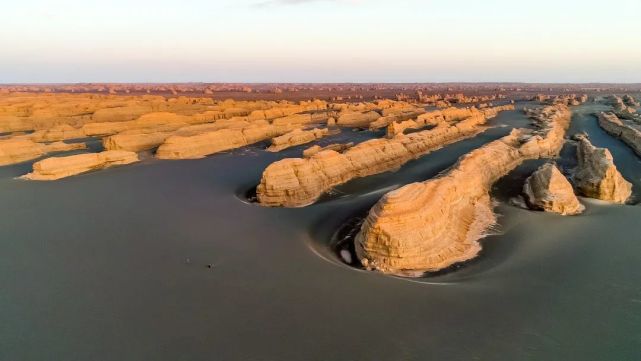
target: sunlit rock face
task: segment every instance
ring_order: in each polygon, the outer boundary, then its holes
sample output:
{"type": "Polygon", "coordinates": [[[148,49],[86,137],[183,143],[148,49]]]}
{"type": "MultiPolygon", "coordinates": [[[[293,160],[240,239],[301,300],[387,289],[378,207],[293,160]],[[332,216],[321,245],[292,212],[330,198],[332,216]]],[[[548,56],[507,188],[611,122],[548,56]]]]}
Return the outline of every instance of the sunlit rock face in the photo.
{"type": "Polygon", "coordinates": [[[277,152],[295,146],[308,143],[320,139],[329,134],[329,130],[326,128],[316,128],[308,130],[297,129],[278,137],[272,138],[272,145],[266,150],[272,152],[277,152]]]}
{"type": "Polygon", "coordinates": [[[550,104],[554,105],[556,104],[560,104],[568,106],[577,106],[587,102],[589,98],[587,94],[577,95],[579,94],[559,95],[551,95],[539,94],[531,99],[545,104],[550,104]]]}
{"type": "Polygon", "coordinates": [[[133,152],[123,151],[117,151],[106,151],[98,153],[92,153],[80,154],[62,157],[52,157],[34,163],[32,172],[23,176],[22,179],[46,181],[47,180],[55,180],[96,170],[132,163],[139,161],[137,154],[133,152]]]}
{"type": "Polygon", "coordinates": [[[484,125],[489,118],[495,116],[499,111],[507,108],[479,110],[461,112],[460,117],[438,118],[438,125],[432,129],[406,135],[400,134],[391,139],[374,139],[359,144],[341,153],[331,150],[321,151],[308,158],[290,158],[275,162],[266,168],[257,189],[259,203],[268,206],[300,207],[315,202],[322,194],[335,186],[356,178],[396,170],[405,163],[451,143],[476,135],[485,129],[484,125]]]}
{"type": "Polygon", "coordinates": [[[531,208],[548,212],[564,215],[575,215],[580,213],[584,210],[584,206],[578,200],[570,183],[567,179],[559,170],[555,164],[551,163],[546,163],[534,172],[525,182],[523,192],[526,198],[526,202],[531,208]]]}
{"type": "Polygon", "coordinates": [[[557,155],[564,143],[564,135],[570,121],[571,113],[565,105],[558,105],[531,112],[540,126],[540,130],[533,132],[521,129],[513,130],[509,135],[490,143],[463,156],[451,170],[440,177],[423,182],[412,183],[387,194],[371,209],[355,240],[356,255],[364,267],[382,272],[412,276],[429,271],[436,271],[475,257],[481,248],[478,241],[495,222],[489,192],[493,183],[526,160],[557,155]]]}
{"type": "Polygon", "coordinates": [[[620,119],[613,113],[607,113],[603,112],[599,114],[599,126],[611,135],[620,139],[630,147],[637,155],[641,156],[641,132],[636,124],[625,120],[620,119]]]}
{"type": "Polygon", "coordinates": [[[620,118],[624,119],[640,121],[641,119],[641,115],[638,114],[636,108],[639,104],[632,96],[626,95],[622,97],[615,95],[611,95],[607,101],[613,108],[614,113],[620,118]]]}
{"type": "Polygon", "coordinates": [[[375,111],[370,111],[366,112],[342,112],[336,121],[336,125],[344,127],[361,127],[365,128],[369,127],[370,123],[380,118],[382,115],[375,111]]]}
{"type": "Polygon", "coordinates": [[[26,138],[17,137],[17,138],[0,139],[0,166],[18,163],[38,158],[52,152],[68,151],[72,150],[85,149],[86,145],[83,143],[72,143],[56,142],[47,144],[43,143],[38,143],[26,138]]]}
{"type": "Polygon", "coordinates": [[[351,142],[350,143],[344,144],[338,143],[332,144],[322,147],[318,145],[311,146],[303,151],[303,158],[310,158],[314,155],[322,151],[329,150],[335,151],[339,153],[343,152],[351,147],[355,144],[351,142]]]}
{"type": "Polygon", "coordinates": [[[625,203],[631,195],[632,184],[626,181],[619,172],[614,164],[612,155],[608,149],[594,147],[586,136],[580,136],[578,142],[577,154],[578,160],[578,165],[575,170],[574,179],[577,188],[580,193],[588,197],[615,203],[625,203]]]}
{"type": "Polygon", "coordinates": [[[156,157],[162,159],[195,159],[200,158],[223,151],[241,147],[283,135],[294,130],[317,124],[326,123],[328,120],[329,112],[321,111],[322,112],[294,114],[268,120],[264,119],[256,120],[237,118],[241,124],[229,124],[223,128],[205,126],[199,127],[182,128],[167,137],[157,150],[156,157]]]}

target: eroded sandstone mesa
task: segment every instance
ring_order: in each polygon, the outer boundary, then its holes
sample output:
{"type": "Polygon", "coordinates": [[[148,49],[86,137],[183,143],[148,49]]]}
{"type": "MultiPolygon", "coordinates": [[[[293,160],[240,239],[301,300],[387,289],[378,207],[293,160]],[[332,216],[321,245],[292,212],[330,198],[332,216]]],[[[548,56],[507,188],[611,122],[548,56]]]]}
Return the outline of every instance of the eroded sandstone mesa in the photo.
{"type": "Polygon", "coordinates": [[[0,166],[14,164],[38,158],[52,152],[57,152],[84,149],[87,147],[84,143],[72,143],[56,142],[47,144],[43,143],[37,143],[29,139],[17,137],[16,138],[0,139],[0,166]]]}
{"type": "Polygon", "coordinates": [[[637,155],[641,156],[641,131],[636,123],[624,119],[620,119],[613,113],[609,113],[601,112],[598,117],[601,128],[611,135],[620,139],[630,147],[637,155]]]}
{"type": "Polygon", "coordinates": [[[564,215],[575,215],[583,212],[584,207],[579,201],[574,193],[572,186],[565,176],[561,173],[555,164],[551,163],[546,163],[538,169],[526,180],[523,190],[527,203],[531,208],[564,215]]]}
{"type": "Polygon", "coordinates": [[[272,145],[266,150],[272,152],[277,152],[295,146],[308,143],[324,137],[329,134],[329,130],[326,128],[316,128],[308,130],[297,129],[278,137],[272,138],[272,145]]]}
{"type": "Polygon", "coordinates": [[[21,178],[31,180],[55,180],[75,175],[118,165],[123,165],[140,161],[136,153],[127,151],[117,151],[113,150],[96,153],[90,153],[80,154],[63,157],[52,157],[34,163],[32,173],[26,174],[21,178]]]}
{"type": "Polygon", "coordinates": [[[574,181],[577,188],[580,193],[588,197],[615,203],[625,203],[631,195],[632,184],[624,179],[617,169],[613,161],[613,157],[608,149],[594,147],[586,136],[582,135],[577,137],[578,141],[577,151],[578,165],[574,174],[574,181]]]}
{"type": "Polygon", "coordinates": [[[265,169],[257,189],[257,198],[262,205],[272,206],[298,207],[313,203],[323,194],[335,186],[346,182],[352,179],[395,170],[410,160],[417,158],[451,143],[476,135],[485,130],[484,124],[500,110],[513,109],[512,105],[498,108],[491,108],[480,110],[473,108],[466,110],[467,117],[460,119],[456,117],[441,119],[439,124],[432,129],[406,135],[401,134],[391,139],[375,139],[363,142],[341,153],[331,150],[321,151],[308,158],[288,158],[273,163],[265,169]]]}
{"type": "Polygon", "coordinates": [[[486,234],[488,228],[496,222],[489,193],[493,183],[527,159],[556,156],[563,144],[565,131],[570,123],[571,112],[563,105],[545,107],[539,113],[539,119],[546,119],[541,124],[541,130],[533,132],[523,129],[515,129],[509,135],[490,143],[463,156],[451,170],[442,176],[423,182],[412,183],[387,194],[371,209],[355,240],[356,255],[365,268],[388,273],[415,276],[427,271],[436,271],[475,257],[481,249],[478,240],[486,234]]]}

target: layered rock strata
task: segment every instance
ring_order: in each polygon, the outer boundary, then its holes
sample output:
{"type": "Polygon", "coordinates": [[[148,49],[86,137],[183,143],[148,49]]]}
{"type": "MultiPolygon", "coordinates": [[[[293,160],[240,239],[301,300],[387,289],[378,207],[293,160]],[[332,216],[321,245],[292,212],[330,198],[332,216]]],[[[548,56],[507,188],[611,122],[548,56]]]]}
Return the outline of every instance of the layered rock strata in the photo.
{"type": "Polygon", "coordinates": [[[120,165],[133,163],[139,160],[137,154],[133,152],[123,151],[106,151],[98,153],[91,153],[81,154],[63,157],[52,157],[34,163],[32,172],[23,176],[22,179],[35,180],[55,180],[79,174],[120,165]]]}
{"type": "Polygon", "coordinates": [[[493,183],[527,159],[556,156],[564,143],[564,135],[570,121],[571,113],[565,105],[558,105],[541,110],[540,117],[547,113],[546,120],[539,131],[532,132],[524,129],[513,130],[509,135],[488,144],[463,156],[451,170],[442,176],[423,182],[412,183],[387,194],[371,209],[355,240],[356,255],[365,268],[382,272],[413,276],[429,271],[436,271],[475,257],[482,248],[478,241],[496,221],[489,193],[493,183]]]}
{"type": "Polygon", "coordinates": [[[47,144],[43,143],[37,143],[29,139],[17,138],[0,139],[0,166],[14,164],[38,158],[52,152],[57,152],[84,149],[87,147],[84,143],[73,143],[55,142],[47,144]]]}
{"type": "Polygon", "coordinates": [[[272,145],[266,150],[272,152],[276,152],[295,146],[308,143],[320,139],[329,134],[329,130],[326,128],[316,128],[308,130],[297,129],[278,137],[272,138],[272,145]]]}
{"type": "Polygon", "coordinates": [[[375,139],[363,142],[342,153],[330,150],[319,152],[306,159],[292,158],[277,161],[266,168],[257,189],[258,200],[262,205],[273,206],[298,207],[313,203],[323,194],[335,186],[346,182],[352,179],[395,170],[410,160],[415,159],[448,144],[476,135],[484,130],[484,125],[489,117],[497,115],[495,109],[484,112],[476,110],[469,110],[469,116],[457,122],[442,121],[439,125],[432,129],[405,135],[401,134],[391,139],[375,139]]]}
{"type": "Polygon", "coordinates": [[[229,128],[217,130],[197,131],[174,134],[167,138],[158,148],[156,152],[156,157],[162,159],[196,159],[200,158],[223,151],[234,149],[282,135],[292,130],[299,128],[303,124],[297,123],[284,123],[277,125],[264,121],[256,121],[245,127],[239,128],[229,128]]]}
{"type": "Polygon", "coordinates": [[[381,114],[375,111],[370,111],[366,112],[341,112],[336,121],[336,125],[343,127],[355,127],[368,128],[370,123],[375,121],[381,117],[381,114]]]}
{"type": "Polygon", "coordinates": [[[565,215],[575,215],[580,213],[584,210],[584,206],[578,200],[570,183],[567,179],[559,170],[555,164],[551,163],[546,163],[538,169],[526,180],[523,190],[528,206],[534,209],[565,215]]]}
{"type": "Polygon", "coordinates": [[[608,149],[594,147],[586,136],[580,136],[578,139],[577,154],[578,160],[578,165],[575,171],[573,179],[578,190],[582,195],[593,198],[614,203],[625,203],[631,195],[632,184],[624,179],[617,169],[613,161],[613,157],[608,149]]]}

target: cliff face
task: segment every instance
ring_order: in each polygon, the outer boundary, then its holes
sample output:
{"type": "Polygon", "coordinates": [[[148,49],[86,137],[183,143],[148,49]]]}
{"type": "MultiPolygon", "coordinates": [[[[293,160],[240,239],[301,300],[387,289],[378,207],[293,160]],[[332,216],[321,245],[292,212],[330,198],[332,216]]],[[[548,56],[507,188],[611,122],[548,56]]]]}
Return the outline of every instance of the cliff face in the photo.
{"type": "Polygon", "coordinates": [[[563,215],[574,215],[582,212],[584,208],[575,195],[571,184],[553,163],[546,163],[537,170],[526,180],[523,191],[527,199],[527,203],[532,208],[563,215]]]}
{"type": "MultiPolygon", "coordinates": [[[[391,139],[374,139],[359,144],[342,153],[329,150],[319,152],[306,159],[292,158],[276,162],[267,167],[257,188],[258,201],[263,205],[293,207],[303,206],[314,202],[325,192],[336,186],[352,179],[395,170],[410,160],[422,156],[447,144],[473,136],[484,130],[483,126],[487,120],[486,113],[477,110],[467,113],[471,115],[457,122],[451,123],[443,121],[433,129],[406,135],[399,135],[391,139]]],[[[489,112],[490,116],[494,116],[496,112],[489,112]]]]}
{"type": "Polygon", "coordinates": [[[478,241],[495,221],[489,194],[492,184],[527,159],[531,159],[556,155],[563,145],[565,131],[569,124],[571,113],[564,105],[543,108],[537,115],[542,122],[540,131],[531,133],[526,130],[513,130],[510,135],[490,143],[463,156],[449,172],[438,178],[407,185],[384,196],[370,211],[355,240],[356,255],[366,268],[388,273],[411,275],[428,271],[436,271],[475,257],[481,249],[478,241]]]}
{"type": "Polygon", "coordinates": [[[0,139],[0,166],[13,164],[35,159],[51,152],[67,151],[72,150],[85,149],[86,145],[83,143],[72,143],[56,142],[48,144],[41,143],[37,143],[29,139],[18,138],[0,139]]]}
{"type": "Polygon", "coordinates": [[[631,183],[627,182],[619,172],[614,164],[612,156],[608,149],[594,147],[586,136],[582,136],[579,140],[577,151],[578,165],[575,171],[574,178],[575,183],[580,193],[588,197],[616,203],[625,203],[630,196],[632,187],[631,183]]]}
{"type": "Polygon", "coordinates": [[[641,132],[634,123],[630,123],[624,120],[619,119],[615,114],[601,112],[598,118],[600,127],[613,136],[619,138],[631,148],[632,148],[637,155],[641,156],[641,132]]]}
{"type": "Polygon", "coordinates": [[[32,173],[26,174],[21,178],[31,180],[55,180],[87,172],[106,168],[118,165],[130,164],[139,161],[138,157],[135,152],[121,151],[105,151],[100,153],[93,153],[81,154],[63,157],[52,157],[34,163],[32,173]]]}

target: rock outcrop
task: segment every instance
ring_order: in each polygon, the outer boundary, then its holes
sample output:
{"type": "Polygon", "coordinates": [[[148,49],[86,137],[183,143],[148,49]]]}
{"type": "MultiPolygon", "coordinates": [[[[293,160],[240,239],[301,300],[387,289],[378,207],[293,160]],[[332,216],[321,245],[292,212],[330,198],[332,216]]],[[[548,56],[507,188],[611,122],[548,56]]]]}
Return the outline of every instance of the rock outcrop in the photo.
{"type": "Polygon", "coordinates": [[[456,122],[443,121],[435,128],[406,135],[401,134],[391,139],[375,139],[363,142],[341,153],[330,150],[319,152],[306,159],[296,158],[283,159],[272,164],[265,169],[260,183],[257,188],[257,198],[262,205],[272,206],[298,207],[313,203],[323,194],[335,186],[346,182],[352,179],[395,170],[410,160],[417,158],[451,143],[476,135],[484,130],[484,125],[489,116],[497,115],[495,110],[481,111],[475,109],[466,111],[467,117],[456,122]]]}
{"type": "Polygon", "coordinates": [[[34,163],[32,173],[26,174],[21,178],[31,180],[55,180],[87,172],[106,168],[114,166],[133,163],[139,160],[137,154],[133,152],[123,151],[106,151],[98,153],[88,153],[62,157],[52,157],[34,163]]]}
{"type": "Polygon", "coordinates": [[[631,122],[618,118],[615,114],[601,112],[598,117],[600,127],[606,131],[607,133],[620,139],[630,147],[637,155],[641,156],[641,131],[636,123],[631,122]]]}
{"type": "Polygon", "coordinates": [[[451,170],[442,176],[423,182],[409,184],[385,195],[370,211],[354,241],[356,254],[364,267],[386,273],[414,276],[430,271],[436,271],[475,257],[481,249],[478,240],[486,234],[488,228],[496,222],[489,193],[493,183],[527,159],[556,156],[564,143],[564,135],[570,121],[571,113],[565,105],[546,107],[539,115],[541,119],[545,113],[545,122],[541,124],[541,130],[533,132],[523,129],[513,130],[509,135],[488,144],[463,156],[451,170]]]}
{"type": "Polygon", "coordinates": [[[376,120],[382,116],[374,111],[370,111],[366,112],[341,112],[341,113],[336,121],[336,125],[343,127],[353,127],[368,128],[370,123],[376,120]]]}
{"type": "Polygon", "coordinates": [[[392,138],[399,134],[404,134],[405,130],[410,129],[417,129],[417,122],[413,120],[406,120],[399,122],[393,122],[389,124],[387,128],[387,132],[386,136],[389,138],[392,138]]]}
{"type": "Polygon", "coordinates": [[[84,143],[74,143],[54,142],[49,144],[37,143],[31,140],[18,137],[19,138],[10,138],[0,140],[0,166],[14,164],[38,158],[52,152],[57,152],[84,149],[87,147],[84,143]]]}
{"type": "Polygon", "coordinates": [[[546,163],[534,172],[526,181],[523,190],[528,206],[534,209],[565,215],[575,215],[580,213],[584,210],[584,206],[578,200],[570,183],[567,179],[559,170],[555,164],[551,163],[546,163]]]}
{"type": "Polygon", "coordinates": [[[589,98],[587,94],[577,95],[578,94],[560,95],[546,95],[540,94],[531,99],[546,104],[562,104],[568,106],[576,106],[587,102],[589,98]]]}
{"type": "Polygon", "coordinates": [[[578,164],[573,177],[576,187],[581,194],[587,197],[593,198],[615,203],[625,203],[631,195],[632,185],[624,179],[617,169],[613,161],[613,157],[608,149],[594,147],[586,136],[579,136],[577,150],[578,164]]]}
{"type": "Polygon", "coordinates": [[[382,116],[377,119],[369,124],[369,130],[375,130],[386,127],[395,122],[401,122],[416,118],[418,116],[427,112],[422,108],[418,108],[411,107],[407,108],[395,109],[396,108],[389,109],[385,109],[382,116]]]}
{"type": "Polygon", "coordinates": [[[304,158],[309,158],[318,153],[322,151],[331,150],[340,153],[352,147],[355,144],[351,142],[350,143],[344,144],[338,143],[332,144],[322,147],[318,145],[315,145],[304,150],[303,155],[304,158]]]}
{"type": "Polygon", "coordinates": [[[276,152],[295,146],[308,143],[320,139],[329,134],[329,130],[326,128],[316,128],[308,130],[296,129],[279,137],[272,138],[272,145],[266,150],[272,152],[276,152]]]}
{"type": "Polygon", "coordinates": [[[616,95],[613,95],[606,99],[608,104],[612,105],[615,114],[620,118],[626,119],[630,120],[641,121],[641,115],[638,114],[635,108],[637,103],[633,98],[629,96],[625,96],[622,98],[616,95]]]}
{"type": "Polygon", "coordinates": [[[633,107],[641,107],[641,103],[640,103],[633,97],[629,95],[624,95],[622,99],[624,103],[628,106],[633,107]]]}

